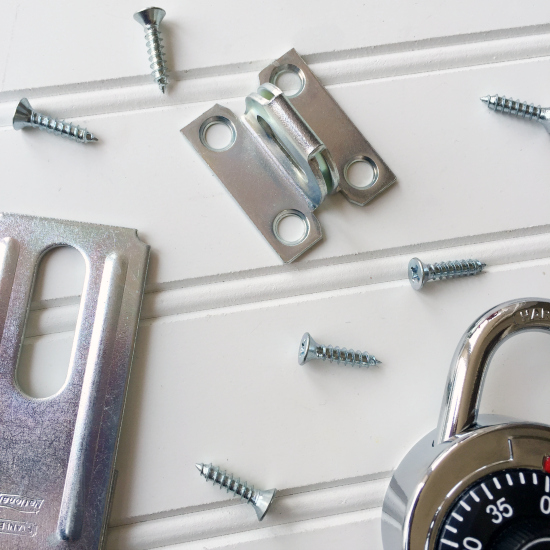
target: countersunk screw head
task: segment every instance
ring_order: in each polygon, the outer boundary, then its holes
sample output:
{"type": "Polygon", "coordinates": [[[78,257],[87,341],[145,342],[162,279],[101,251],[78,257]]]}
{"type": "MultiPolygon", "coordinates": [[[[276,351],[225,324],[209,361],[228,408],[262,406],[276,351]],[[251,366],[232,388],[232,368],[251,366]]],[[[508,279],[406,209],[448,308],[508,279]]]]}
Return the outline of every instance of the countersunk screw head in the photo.
{"type": "Polygon", "coordinates": [[[311,360],[317,358],[316,349],[319,346],[307,331],[303,336],[300,344],[299,351],[298,359],[300,366],[311,360]]]}
{"type": "Polygon", "coordinates": [[[277,491],[276,489],[264,490],[258,490],[239,479],[236,479],[232,474],[228,475],[226,471],[222,471],[217,467],[210,464],[197,463],[196,468],[207,481],[210,480],[215,484],[219,484],[220,488],[225,487],[227,492],[231,492],[250,503],[254,507],[259,521],[262,521],[270,507],[277,491]]]}
{"type": "Polygon", "coordinates": [[[161,8],[155,7],[150,7],[135,13],[133,17],[137,21],[145,27],[149,26],[154,25],[158,26],[166,15],[166,11],[161,8]]]}
{"type": "Polygon", "coordinates": [[[409,262],[408,269],[408,277],[411,285],[413,289],[418,290],[422,288],[428,279],[426,271],[423,264],[420,259],[416,258],[412,258],[409,262]]]}
{"type": "Polygon", "coordinates": [[[264,517],[268,511],[272,503],[276,493],[276,489],[269,490],[256,490],[257,497],[255,498],[254,507],[259,521],[262,521],[264,517]]]}
{"type": "Polygon", "coordinates": [[[13,119],[13,129],[19,130],[29,125],[31,121],[31,117],[33,110],[29,102],[26,98],[22,98],[17,106],[13,119]]]}

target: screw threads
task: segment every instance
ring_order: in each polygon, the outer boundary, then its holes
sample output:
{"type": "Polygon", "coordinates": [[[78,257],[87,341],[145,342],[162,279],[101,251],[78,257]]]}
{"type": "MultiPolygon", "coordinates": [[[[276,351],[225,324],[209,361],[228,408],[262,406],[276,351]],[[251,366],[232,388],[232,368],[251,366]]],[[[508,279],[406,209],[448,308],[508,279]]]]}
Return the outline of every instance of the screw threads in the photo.
{"type": "Polygon", "coordinates": [[[504,96],[500,96],[498,95],[488,96],[480,99],[487,104],[488,108],[497,112],[507,113],[512,115],[529,119],[540,120],[543,110],[540,105],[537,106],[509,98],[508,99],[504,96]]]}
{"type": "Polygon", "coordinates": [[[80,126],[44,115],[33,110],[28,125],[37,128],[74,140],[78,142],[85,143],[98,140],[92,134],[88,132],[86,128],[81,128],[80,126]]]}
{"type": "Polygon", "coordinates": [[[145,29],[146,46],[147,46],[149,55],[150,67],[152,70],[152,74],[163,94],[168,83],[168,72],[165,61],[163,40],[161,36],[159,27],[155,25],[147,25],[145,29]]]}
{"type": "Polygon", "coordinates": [[[211,464],[206,465],[198,462],[196,466],[201,475],[206,481],[211,480],[214,484],[218,484],[220,488],[225,487],[227,492],[231,492],[243,499],[253,506],[257,515],[259,521],[262,521],[264,517],[270,508],[277,491],[276,489],[264,490],[255,490],[253,486],[248,486],[246,482],[242,482],[216,467],[211,464]]]}
{"type": "Polygon", "coordinates": [[[318,359],[327,360],[331,362],[342,363],[346,365],[349,365],[361,367],[367,367],[374,366],[380,363],[373,355],[368,354],[368,352],[357,351],[356,350],[330,346],[317,345],[316,350],[316,355],[318,359]]]}
{"type": "Polygon", "coordinates": [[[453,261],[429,264],[426,267],[428,271],[428,280],[438,280],[442,279],[476,275],[482,271],[486,264],[476,260],[469,259],[465,260],[453,261]]]}
{"type": "Polygon", "coordinates": [[[241,480],[230,475],[211,464],[197,464],[197,468],[202,476],[207,480],[211,480],[215,484],[220,485],[220,489],[223,487],[227,489],[227,492],[231,492],[248,502],[255,502],[257,494],[253,487],[249,487],[246,482],[241,482],[241,480]]]}
{"type": "Polygon", "coordinates": [[[301,365],[314,359],[320,359],[343,364],[361,367],[367,367],[374,366],[382,362],[366,352],[358,351],[351,349],[329,346],[324,346],[317,343],[307,331],[303,336],[300,345],[298,355],[298,361],[301,365]]]}
{"type": "Polygon", "coordinates": [[[150,67],[152,70],[152,75],[157,83],[162,93],[164,93],[168,82],[168,72],[164,56],[164,48],[160,31],[160,24],[166,14],[164,9],[156,7],[151,7],[134,14],[134,19],[142,25],[145,31],[146,43],[149,55],[150,67]]]}
{"type": "Polygon", "coordinates": [[[99,141],[93,134],[87,131],[87,129],[62,120],[58,120],[52,117],[44,115],[35,111],[26,98],[22,98],[17,107],[13,119],[13,125],[14,129],[19,130],[28,127],[32,127],[41,129],[57,135],[69,138],[81,143],[95,142],[99,141]]]}
{"type": "Polygon", "coordinates": [[[486,265],[480,261],[471,259],[455,261],[443,262],[425,265],[417,258],[413,258],[409,261],[408,270],[408,277],[412,287],[416,290],[420,290],[426,282],[437,280],[478,275],[486,265]]]}

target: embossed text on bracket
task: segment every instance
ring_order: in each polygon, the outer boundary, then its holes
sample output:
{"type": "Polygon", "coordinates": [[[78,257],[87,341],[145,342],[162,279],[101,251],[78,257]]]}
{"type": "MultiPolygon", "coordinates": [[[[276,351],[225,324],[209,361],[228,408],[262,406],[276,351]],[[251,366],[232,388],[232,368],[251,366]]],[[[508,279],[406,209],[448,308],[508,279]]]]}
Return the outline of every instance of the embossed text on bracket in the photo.
{"type": "Polygon", "coordinates": [[[21,536],[34,537],[37,532],[37,528],[36,524],[22,521],[0,519],[0,534],[8,534],[21,536]]]}
{"type": "Polygon", "coordinates": [[[0,493],[0,507],[5,508],[9,508],[21,512],[38,514],[44,502],[44,499],[28,498],[23,496],[6,494],[0,493]]]}

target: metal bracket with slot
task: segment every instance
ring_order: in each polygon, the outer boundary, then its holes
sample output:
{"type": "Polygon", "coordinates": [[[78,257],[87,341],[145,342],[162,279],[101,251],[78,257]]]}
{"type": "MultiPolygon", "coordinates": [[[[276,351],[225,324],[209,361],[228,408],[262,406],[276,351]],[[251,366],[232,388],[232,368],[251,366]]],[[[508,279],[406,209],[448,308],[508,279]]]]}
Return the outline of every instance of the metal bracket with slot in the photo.
{"type": "Polygon", "coordinates": [[[0,543],[3,550],[97,550],[103,547],[115,477],[114,467],[120,427],[149,257],[149,246],[140,241],[135,230],[123,228],[3,213],[0,218],[0,543]],[[36,272],[41,259],[48,250],[59,246],[73,246],[84,256],[87,270],[74,339],[67,379],[62,389],[55,395],[44,399],[35,399],[24,394],[17,385],[16,373],[36,272]]]}
{"type": "Polygon", "coordinates": [[[260,88],[246,98],[246,113],[238,119],[232,111],[218,104],[182,129],[183,133],[223,183],[284,262],[291,262],[322,238],[321,227],[313,212],[328,195],[341,191],[351,203],[365,205],[397,180],[394,174],[324,88],[295,50],[291,50],[259,73],[260,88]],[[208,141],[206,133],[214,124],[224,124],[230,129],[231,137],[227,145],[215,149],[208,141]],[[368,184],[361,187],[352,185],[348,173],[350,167],[358,162],[365,162],[371,168],[372,176],[368,184]],[[279,229],[281,221],[288,216],[298,217],[303,223],[303,232],[291,241],[284,238],[279,229]],[[288,74],[296,76],[300,84],[294,93],[284,93],[276,86],[282,76],[288,74]]]}

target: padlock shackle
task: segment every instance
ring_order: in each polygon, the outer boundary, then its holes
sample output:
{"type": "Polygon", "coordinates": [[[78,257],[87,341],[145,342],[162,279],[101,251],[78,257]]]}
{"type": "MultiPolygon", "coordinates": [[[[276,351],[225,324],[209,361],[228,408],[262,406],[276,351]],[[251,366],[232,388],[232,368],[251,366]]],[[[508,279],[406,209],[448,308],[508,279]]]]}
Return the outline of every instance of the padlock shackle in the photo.
{"type": "Polygon", "coordinates": [[[439,420],[437,443],[442,443],[459,435],[476,423],[484,381],[490,361],[498,348],[505,340],[519,332],[530,330],[550,332],[550,301],[536,298],[528,298],[506,302],[491,309],[474,322],[460,341],[451,364],[439,420]]]}

